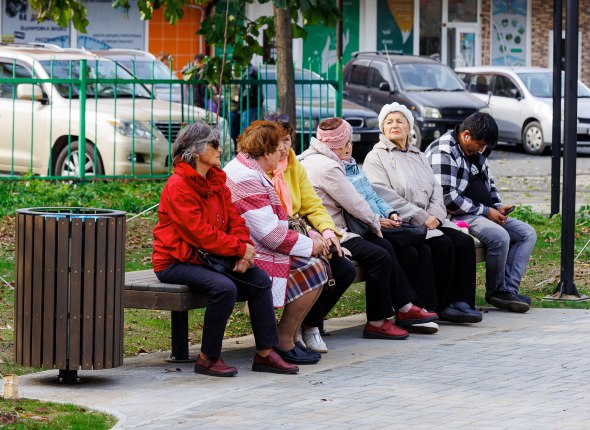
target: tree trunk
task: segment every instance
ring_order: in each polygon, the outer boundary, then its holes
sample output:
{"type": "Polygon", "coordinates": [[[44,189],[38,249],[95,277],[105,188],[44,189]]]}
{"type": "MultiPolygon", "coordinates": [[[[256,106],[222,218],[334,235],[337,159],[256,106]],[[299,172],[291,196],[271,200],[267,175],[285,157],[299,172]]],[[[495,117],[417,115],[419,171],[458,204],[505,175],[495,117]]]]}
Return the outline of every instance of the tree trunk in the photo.
{"type": "Polygon", "coordinates": [[[289,115],[292,125],[296,128],[294,73],[293,58],[291,16],[291,10],[287,8],[278,8],[273,5],[275,30],[275,43],[277,55],[277,92],[278,102],[277,107],[279,112],[289,115]]]}

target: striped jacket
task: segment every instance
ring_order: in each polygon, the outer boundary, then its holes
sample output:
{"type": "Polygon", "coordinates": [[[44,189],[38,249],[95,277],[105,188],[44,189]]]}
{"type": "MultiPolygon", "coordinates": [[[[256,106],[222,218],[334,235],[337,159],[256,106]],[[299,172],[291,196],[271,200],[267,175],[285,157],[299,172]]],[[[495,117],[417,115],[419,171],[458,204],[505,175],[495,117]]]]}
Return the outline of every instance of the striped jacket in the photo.
{"type": "Polygon", "coordinates": [[[313,249],[313,242],[309,237],[299,234],[288,228],[287,216],[270,179],[257,162],[257,161],[240,152],[236,158],[226,165],[224,169],[227,175],[226,183],[232,194],[232,202],[246,222],[256,249],[255,264],[266,272],[272,280],[272,287],[273,301],[275,307],[282,307],[285,303],[286,288],[290,270],[290,256],[310,257],[313,249]]]}
{"type": "MultiPolygon", "coordinates": [[[[451,131],[442,136],[426,149],[425,153],[431,165],[436,178],[442,186],[444,203],[449,213],[456,215],[467,214],[488,216],[489,208],[463,196],[469,183],[470,168],[478,169],[470,164],[458,143],[456,137],[456,131],[451,131]]],[[[501,206],[500,195],[490,174],[487,157],[491,151],[487,147],[483,154],[479,154],[479,162],[483,181],[490,192],[493,205],[497,208],[501,206]]]]}

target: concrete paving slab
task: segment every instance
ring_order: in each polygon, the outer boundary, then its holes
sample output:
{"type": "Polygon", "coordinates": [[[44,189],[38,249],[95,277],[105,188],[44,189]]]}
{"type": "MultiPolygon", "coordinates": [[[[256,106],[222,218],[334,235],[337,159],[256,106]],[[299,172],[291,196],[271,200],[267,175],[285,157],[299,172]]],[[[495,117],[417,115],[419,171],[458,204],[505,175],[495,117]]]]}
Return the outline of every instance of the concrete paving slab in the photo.
{"type": "Polygon", "coordinates": [[[236,429],[258,427],[290,429],[324,428],[328,429],[427,428],[487,429],[588,428],[590,421],[590,381],[587,377],[590,361],[587,346],[590,342],[590,310],[533,309],[528,314],[512,314],[492,309],[485,313],[483,323],[471,325],[441,324],[440,333],[433,335],[413,335],[402,341],[368,340],[361,337],[364,314],[328,321],[326,327],[333,334],[325,339],[330,350],[317,365],[301,366],[300,375],[281,375],[254,373],[249,369],[254,352],[252,336],[224,341],[224,359],[239,368],[239,375],[233,378],[217,378],[194,374],[191,365],[165,363],[166,353],[154,353],[126,359],[123,367],[108,370],[79,372],[83,383],[67,387],[56,383],[57,371],[47,371],[20,377],[20,393],[24,397],[79,404],[113,413],[120,418],[116,428],[167,428],[236,429]]]}

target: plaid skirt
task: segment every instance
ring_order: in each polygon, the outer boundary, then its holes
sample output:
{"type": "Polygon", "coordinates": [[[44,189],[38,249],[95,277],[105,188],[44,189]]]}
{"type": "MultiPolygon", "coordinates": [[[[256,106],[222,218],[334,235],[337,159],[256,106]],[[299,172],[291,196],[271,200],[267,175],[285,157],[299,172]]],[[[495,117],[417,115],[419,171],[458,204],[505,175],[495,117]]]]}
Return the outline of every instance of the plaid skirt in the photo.
{"type": "Polygon", "coordinates": [[[303,295],[320,287],[328,281],[328,275],[324,263],[321,259],[313,257],[308,258],[291,256],[290,261],[290,273],[287,282],[286,303],[290,303],[303,295]]]}

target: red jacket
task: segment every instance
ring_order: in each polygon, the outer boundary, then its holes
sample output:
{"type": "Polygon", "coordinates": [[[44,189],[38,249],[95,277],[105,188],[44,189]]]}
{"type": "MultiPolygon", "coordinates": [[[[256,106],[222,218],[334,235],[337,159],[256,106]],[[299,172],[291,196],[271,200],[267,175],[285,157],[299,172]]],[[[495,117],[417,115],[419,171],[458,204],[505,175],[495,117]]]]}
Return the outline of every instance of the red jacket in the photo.
{"type": "Polygon", "coordinates": [[[187,163],[178,163],[175,168],[173,175],[169,178],[162,192],[158,212],[158,222],[154,229],[154,248],[152,259],[154,271],[158,272],[177,262],[201,264],[196,253],[198,248],[218,255],[244,257],[247,243],[253,244],[250,238],[250,233],[243,218],[239,215],[231,201],[231,193],[225,184],[226,176],[224,171],[216,167],[211,168],[205,178],[200,175],[187,163]]]}

